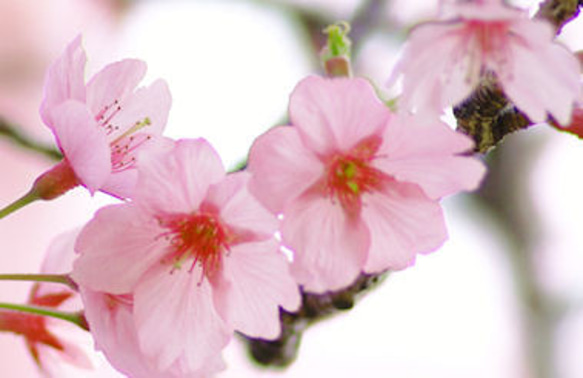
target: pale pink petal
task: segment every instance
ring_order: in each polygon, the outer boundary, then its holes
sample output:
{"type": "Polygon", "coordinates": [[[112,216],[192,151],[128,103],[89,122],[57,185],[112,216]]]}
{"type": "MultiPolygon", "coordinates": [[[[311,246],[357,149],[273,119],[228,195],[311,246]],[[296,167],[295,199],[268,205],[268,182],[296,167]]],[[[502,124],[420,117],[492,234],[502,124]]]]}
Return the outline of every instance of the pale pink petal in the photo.
{"type": "Polygon", "coordinates": [[[330,290],[337,290],[347,286],[355,280],[364,265],[369,244],[369,232],[359,218],[352,219],[348,218],[342,206],[337,202],[325,197],[314,194],[306,194],[293,201],[286,210],[282,226],[282,237],[284,244],[295,252],[292,267],[292,273],[296,279],[309,292],[324,292],[330,290]]]}
{"type": "Polygon", "coordinates": [[[113,106],[118,103],[132,92],[143,78],[146,72],[147,67],[145,62],[134,59],[127,59],[107,65],[92,78],[87,85],[87,104],[95,116],[104,111],[105,107],[113,106]]]}
{"type": "Polygon", "coordinates": [[[403,92],[399,100],[399,108],[424,114],[439,115],[448,104],[458,103],[467,97],[478,83],[480,66],[475,64],[476,60],[475,52],[470,49],[466,37],[463,32],[464,25],[459,22],[455,23],[429,23],[418,26],[411,32],[401,60],[392,75],[391,85],[401,74],[403,78],[403,92]]]}
{"type": "Polygon", "coordinates": [[[277,230],[279,225],[277,218],[259,203],[247,190],[247,186],[251,175],[247,172],[238,172],[227,175],[225,179],[219,183],[213,185],[209,190],[209,194],[204,203],[218,209],[221,220],[230,227],[251,232],[258,238],[264,239],[272,237],[277,230]]]}
{"type": "Polygon", "coordinates": [[[455,5],[455,14],[450,15],[453,17],[461,17],[467,20],[492,21],[509,21],[522,18],[528,18],[528,10],[517,8],[507,5],[505,1],[501,0],[492,0],[464,1],[462,0],[455,5]]]}
{"type": "Polygon", "coordinates": [[[222,304],[221,314],[236,330],[248,336],[269,339],[276,339],[280,333],[279,305],[289,311],[295,311],[299,307],[301,300],[297,285],[289,273],[289,263],[279,248],[279,244],[274,239],[263,242],[245,243],[234,246],[223,260],[224,264],[224,278],[231,283],[220,288],[215,292],[215,296],[220,298],[216,301],[222,304]]]}
{"type": "Polygon", "coordinates": [[[572,109],[575,102],[581,94],[580,77],[580,66],[576,57],[563,46],[552,42],[553,35],[552,28],[546,22],[525,20],[513,23],[512,30],[516,35],[513,40],[511,61],[499,68],[502,72],[500,76],[503,89],[512,102],[534,122],[545,122],[548,111],[560,124],[565,125],[570,122],[572,109]]]}
{"type": "Polygon", "coordinates": [[[295,127],[281,126],[274,128],[257,138],[250,151],[248,169],[253,174],[249,184],[249,189],[258,199],[261,203],[274,213],[280,213],[287,202],[292,200],[314,184],[324,174],[324,165],[314,154],[304,146],[295,127]]]}
{"type": "Polygon", "coordinates": [[[52,117],[52,112],[54,108],[69,99],[84,102],[86,97],[84,78],[84,72],[86,61],[86,56],[84,51],[81,46],[81,36],[79,35],[69,44],[64,52],[54,64],[50,67],[48,71],[44,88],[44,98],[40,108],[41,116],[46,125],[52,128],[53,124],[52,117]]]}
{"type": "Polygon", "coordinates": [[[67,101],[52,111],[53,123],[53,130],[60,148],[81,183],[92,193],[100,189],[111,173],[111,151],[105,135],[98,127],[85,105],[76,101],[67,101]]]}
{"type": "Polygon", "coordinates": [[[74,252],[74,247],[77,237],[80,232],[81,228],[77,228],[60,234],[52,240],[47,251],[40,270],[42,273],[53,274],[62,274],[69,273],[72,269],[74,260],[77,256],[74,252]]]}
{"type": "Polygon", "coordinates": [[[218,182],[224,177],[225,171],[219,156],[209,143],[203,139],[179,140],[171,151],[162,151],[158,154],[153,153],[149,156],[143,156],[139,161],[139,170],[138,182],[135,194],[135,200],[155,214],[164,213],[187,213],[197,210],[200,204],[207,194],[209,186],[218,182]]]}
{"type": "Polygon", "coordinates": [[[172,101],[171,95],[168,86],[164,80],[159,79],[147,87],[139,88],[134,94],[128,94],[126,98],[120,100],[119,109],[108,122],[116,128],[114,132],[109,135],[110,141],[115,140],[129,131],[139,128],[139,130],[150,134],[161,135],[166,125],[172,101]]]}
{"type": "Polygon", "coordinates": [[[141,348],[145,354],[157,360],[157,369],[165,370],[184,356],[184,362],[190,371],[196,371],[215,359],[229,341],[233,331],[226,326],[214,307],[211,287],[208,281],[202,277],[202,269],[197,266],[191,271],[184,269],[175,270],[171,273],[167,266],[157,265],[143,277],[135,291],[134,300],[134,314],[141,348]]]}
{"type": "Polygon", "coordinates": [[[142,275],[149,267],[158,263],[164,256],[167,242],[160,236],[164,230],[160,229],[158,223],[132,204],[108,206],[99,210],[91,221],[83,228],[75,246],[76,251],[82,254],[75,262],[72,277],[78,283],[96,291],[104,291],[115,294],[121,294],[131,292],[142,275]]]}
{"type": "MultiPolygon", "coordinates": [[[[73,261],[77,256],[74,252],[74,247],[78,234],[82,229],[78,228],[58,235],[52,240],[48,248],[41,266],[40,272],[46,274],[66,274],[70,273],[73,267],[73,261]]],[[[77,293],[61,284],[53,283],[43,282],[36,285],[33,298],[37,299],[44,296],[52,294],[64,294],[69,292],[73,295],[77,293]]],[[[64,310],[73,309],[78,309],[80,304],[76,296],[70,298],[60,305],[60,308],[64,310]]]]}
{"type": "MultiPolygon", "coordinates": [[[[172,367],[165,371],[161,371],[156,368],[154,359],[149,358],[142,353],[139,344],[132,309],[131,297],[127,296],[121,297],[89,290],[82,287],[81,292],[85,306],[85,315],[90,326],[92,334],[95,340],[96,349],[102,351],[113,366],[119,371],[131,377],[150,378],[200,378],[208,376],[202,372],[191,372],[181,371],[177,365],[172,367]]],[[[212,371],[216,372],[223,369],[219,368],[212,371]]]]}
{"type": "Polygon", "coordinates": [[[473,190],[478,187],[486,171],[484,164],[475,158],[457,155],[462,153],[470,151],[473,146],[472,140],[466,136],[453,130],[439,121],[435,121],[431,124],[423,125],[418,123],[415,116],[411,117],[402,116],[388,127],[386,131],[383,144],[377,153],[378,157],[373,162],[374,166],[400,181],[409,182],[417,184],[424,190],[429,197],[436,199],[463,190],[473,190]]]}
{"type": "Polygon", "coordinates": [[[442,212],[439,203],[426,197],[419,188],[414,185],[389,182],[383,191],[372,193],[365,196],[362,211],[362,217],[370,232],[370,248],[364,271],[368,273],[377,273],[388,269],[395,270],[406,268],[414,263],[416,254],[431,252],[440,246],[447,238],[447,232],[442,212]]]}
{"type": "MultiPolygon", "coordinates": [[[[141,159],[140,156],[145,155],[147,161],[148,155],[155,156],[159,154],[167,153],[174,148],[174,141],[168,138],[155,135],[149,135],[149,138],[142,143],[136,151],[131,155],[136,159],[134,165],[126,169],[116,170],[115,168],[112,173],[104,185],[102,186],[101,191],[122,199],[133,198],[134,193],[138,178],[138,173],[136,169],[140,164],[141,159]]],[[[135,137],[143,137],[142,133],[138,133],[135,137]]],[[[123,160],[127,161],[129,159],[126,155],[123,160]]]]}
{"type": "Polygon", "coordinates": [[[138,173],[136,169],[129,169],[118,172],[114,172],[109,176],[107,180],[101,188],[101,191],[121,199],[131,198],[134,192],[138,177],[138,173]]]}
{"type": "Polygon", "coordinates": [[[327,155],[336,151],[345,151],[350,149],[361,140],[380,132],[390,117],[390,113],[387,107],[379,100],[373,87],[367,80],[360,78],[336,78],[332,79],[313,76],[307,78],[300,82],[291,95],[289,109],[291,123],[298,128],[301,137],[308,148],[321,155],[327,155]]]}

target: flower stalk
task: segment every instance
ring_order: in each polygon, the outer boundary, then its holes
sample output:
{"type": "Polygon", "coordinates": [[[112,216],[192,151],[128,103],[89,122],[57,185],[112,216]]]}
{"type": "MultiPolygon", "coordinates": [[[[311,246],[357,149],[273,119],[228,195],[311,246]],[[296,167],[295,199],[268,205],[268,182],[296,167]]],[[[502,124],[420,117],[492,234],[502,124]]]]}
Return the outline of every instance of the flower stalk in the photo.
{"type": "Polygon", "coordinates": [[[68,275],[64,274],[0,274],[0,280],[19,281],[42,282],[52,283],[63,284],[76,291],[78,290],[78,286],[68,275]]]}
{"type": "Polygon", "coordinates": [[[2,219],[16,211],[35,201],[40,199],[37,192],[30,190],[29,192],[17,200],[10,204],[0,210],[0,219],[2,219]]]}
{"type": "Polygon", "coordinates": [[[27,305],[16,304],[8,303],[0,303],[0,309],[10,310],[15,311],[22,312],[35,315],[46,316],[67,321],[72,323],[83,329],[88,331],[89,327],[82,312],[66,312],[58,311],[42,307],[27,305]]]}

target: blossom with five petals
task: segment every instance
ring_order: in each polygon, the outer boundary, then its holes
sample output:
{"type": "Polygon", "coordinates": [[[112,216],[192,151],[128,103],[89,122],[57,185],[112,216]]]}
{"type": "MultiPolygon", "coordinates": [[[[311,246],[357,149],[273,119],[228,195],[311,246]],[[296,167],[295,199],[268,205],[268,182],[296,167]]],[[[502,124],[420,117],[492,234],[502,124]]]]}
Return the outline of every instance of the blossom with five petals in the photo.
{"type": "Polygon", "coordinates": [[[465,2],[449,6],[446,19],[422,24],[412,30],[401,58],[388,81],[393,84],[398,77],[403,76],[403,90],[398,104],[402,109],[423,114],[440,114],[445,107],[458,104],[468,97],[486,75],[494,77],[500,84],[507,97],[534,122],[545,122],[548,113],[563,126],[569,123],[573,106],[581,92],[579,81],[580,69],[576,57],[565,47],[554,41],[554,32],[551,24],[539,19],[530,19],[525,11],[505,5],[499,0],[465,2]]]}
{"type": "Polygon", "coordinates": [[[40,110],[42,119],[55,135],[58,145],[64,156],[65,162],[73,171],[77,181],[93,192],[101,190],[122,198],[129,197],[134,187],[138,175],[135,169],[136,153],[153,138],[160,136],[166,124],[171,102],[171,97],[166,83],[162,80],[157,80],[148,87],[135,89],[146,73],[146,65],[143,61],[128,59],[108,65],[92,77],[86,85],[84,78],[86,56],[81,46],[81,37],[79,36],[69,44],[65,51],[49,69],[46,80],[44,97],[40,110]]]}
{"type": "Polygon", "coordinates": [[[146,156],[140,161],[138,183],[132,202],[101,209],[82,231],[75,247],[81,254],[75,263],[72,275],[76,282],[91,290],[118,296],[132,294],[132,314],[140,350],[148,357],[154,359],[156,368],[162,372],[177,366],[185,374],[212,369],[217,363],[217,357],[236,330],[252,337],[275,338],[280,334],[279,306],[291,311],[296,310],[300,303],[299,290],[288,269],[288,262],[274,237],[278,224],[277,219],[251,196],[246,189],[249,175],[243,172],[226,175],[219,157],[205,140],[184,140],[176,142],[169,150],[146,156]]]}
{"type": "Polygon", "coordinates": [[[281,231],[283,243],[295,252],[291,272],[307,291],[320,292],[340,289],[350,284],[360,272],[375,273],[390,269],[401,269],[413,264],[416,254],[433,251],[443,243],[447,236],[443,216],[438,200],[445,195],[476,188],[485,172],[484,166],[476,159],[462,155],[472,148],[471,140],[440,123],[420,126],[412,119],[396,119],[376,95],[372,86],[364,79],[308,77],[298,85],[291,96],[289,112],[292,126],[276,127],[258,138],[251,149],[248,168],[252,174],[249,190],[274,213],[284,215],[281,231]]]}

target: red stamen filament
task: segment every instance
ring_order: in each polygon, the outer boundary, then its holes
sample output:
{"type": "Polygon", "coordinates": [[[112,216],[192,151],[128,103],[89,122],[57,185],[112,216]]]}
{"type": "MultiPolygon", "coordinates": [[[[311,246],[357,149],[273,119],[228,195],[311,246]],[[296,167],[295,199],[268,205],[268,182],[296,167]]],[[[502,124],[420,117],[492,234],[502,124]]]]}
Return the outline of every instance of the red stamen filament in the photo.
{"type": "Polygon", "coordinates": [[[221,267],[222,253],[228,251],[227,234],[220,222],[214,215],[204,214],[181,214],[169,216],[163,216],[159,218],[160,225],[169,230],[158,236],[164,238],[169,241],[171,251],[167,258],[173,265],[173,270],[181,268],[185,261],[192,259],[192,261],[189,272],[192,272],[197,264],[202,267],[203,275],[208,277],[218,271],[221,267]]]}

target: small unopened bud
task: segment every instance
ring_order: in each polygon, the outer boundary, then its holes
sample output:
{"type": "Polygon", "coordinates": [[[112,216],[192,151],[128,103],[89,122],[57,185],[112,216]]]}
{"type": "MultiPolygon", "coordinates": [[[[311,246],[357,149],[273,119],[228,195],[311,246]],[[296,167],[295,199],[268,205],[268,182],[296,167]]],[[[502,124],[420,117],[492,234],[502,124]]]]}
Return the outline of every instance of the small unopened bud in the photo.
{"type": "Polygon", "coordinates": [[[65,159],[63,161],[58,164],[37,178],[34,183],[31,192],[34,192],[39,199],[50,200],[60,196],[80,184],[73,170],[65,159]]]}
{"type": "Polygon", "coordinates": [[[350,25],[346,22],[339,22],[325,28],[323,32],[328,35],[327,44],[323,49],[321,53],[321,58],[326,72],[329,76],[336,77],[350,77],[352,74],[350,59],[351,49],[351,41],[348,37],[348,33],[350,32],[350,25]]]}

